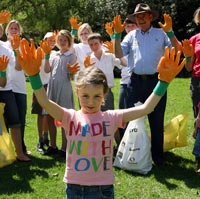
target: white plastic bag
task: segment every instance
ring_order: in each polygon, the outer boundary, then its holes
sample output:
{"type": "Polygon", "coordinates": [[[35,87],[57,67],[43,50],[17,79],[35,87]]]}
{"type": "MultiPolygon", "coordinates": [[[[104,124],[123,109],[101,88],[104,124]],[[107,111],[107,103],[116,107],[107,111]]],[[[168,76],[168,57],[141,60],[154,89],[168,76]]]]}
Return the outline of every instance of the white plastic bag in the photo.
{"type": "Polygon", "coordinates": [[[145,117],[140,118],[129,122],[121,142],[118,149],[114,163],[114,166],[127,170],[135,172],[142,174],[147,174],[152,168],[151,146],[151,144],[146,130],[145,117]]]}

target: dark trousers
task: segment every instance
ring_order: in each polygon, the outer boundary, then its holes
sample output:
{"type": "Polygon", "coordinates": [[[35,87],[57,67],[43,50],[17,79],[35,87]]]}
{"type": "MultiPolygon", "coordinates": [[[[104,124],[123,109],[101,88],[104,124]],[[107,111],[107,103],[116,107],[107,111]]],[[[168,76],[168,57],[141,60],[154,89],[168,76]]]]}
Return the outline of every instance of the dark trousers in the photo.
{"type": "MultiPolygon", "coordinates": [[[[162,164],[164,160],[163,154],[164,132],[164,115],[166,106],[167,94],[165,94],[161,99],[157,106],[156,107],[153,112],[148,115],[148,119],[150,127],[151,133],[151,146],[152,158],[155,164],[162,164]]],[[[145,101],[149,96],[152,92],[158,81],[157,77],[157,73],[155,76],[144,77],[136,75],[132,75],[129,82],[127,87],[128,91],[128,97],[127,106],[129,107],[133,107],[135,103],[139,101],[143,103],[145,102],[145,101]]]]}

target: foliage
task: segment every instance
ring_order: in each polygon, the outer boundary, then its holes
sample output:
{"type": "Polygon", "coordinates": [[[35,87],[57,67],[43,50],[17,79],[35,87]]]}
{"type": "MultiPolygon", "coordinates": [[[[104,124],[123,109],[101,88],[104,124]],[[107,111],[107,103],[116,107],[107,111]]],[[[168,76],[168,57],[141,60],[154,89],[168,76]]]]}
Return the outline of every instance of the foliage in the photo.
{"type": "Polygon", "coordinates": [[[67,0],[69,1],[63,0],[1,0],[0,10],[6,9],[12,13],[12,17],[20,21],[24,29],[24,36],[28,38],[32,37],[38,41],[43,38],[44,35],[47,31],[63,29],[70,29],[69,18],[73,15],[77,16],[81,22],[87,22],[91,25],[94,32],[100,32],[105,40],[109,39],[108,35],[105,33],[104,24],[112,20],[114,16],[120,14],[124,20],[127,15],[133,13],[136,4],[143,2],[149,4],[151,8],[159,11],[160,15],[159,19],[153,23],[158,26],[157,22],[163,20],[162,13],[169,13],[173,19],[173,28],[179,40],[190,37],[199,31],[199,27],[196,26],[193,21],[193,14],[197,7],[199,7],[199,0],[189,1],[191,0],[146,0],[122,0],[118,1],[114,0],[67,0]]]}

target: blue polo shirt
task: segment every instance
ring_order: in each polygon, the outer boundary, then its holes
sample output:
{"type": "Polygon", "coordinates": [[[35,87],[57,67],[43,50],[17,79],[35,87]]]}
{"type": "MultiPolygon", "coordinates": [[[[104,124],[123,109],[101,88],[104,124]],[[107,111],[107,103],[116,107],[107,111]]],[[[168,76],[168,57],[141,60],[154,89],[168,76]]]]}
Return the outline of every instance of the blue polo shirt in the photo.
{"type": "Polygon", "coordinates": [[[165,47],[168,46],[170,49],[172,46],[170,40],[166,34],[161,28],[156,28],[152,27],[146,32],[142,32],[141,29],[137,29],[132,31],[127,34],[121,43],[122,50],[124,56],[128,56],[128,67],[130,72],[133,72],[140,75],[144,74],[148,75],[149,74],[153,74],[157,72],[157,66],[160,59],[163,56],[165,47]]]}

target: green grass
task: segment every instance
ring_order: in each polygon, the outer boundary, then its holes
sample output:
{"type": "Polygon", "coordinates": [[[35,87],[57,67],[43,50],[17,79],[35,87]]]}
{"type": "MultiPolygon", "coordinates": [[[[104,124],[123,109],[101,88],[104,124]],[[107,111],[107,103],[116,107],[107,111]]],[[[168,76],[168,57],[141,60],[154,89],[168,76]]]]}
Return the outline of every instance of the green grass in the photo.
{"type": "MultiPolygon", "coordinates": [[[[115,199],[181,199],[200,198],[200,177],[195,174],[194,156],[192,154],[192,150],[194,141],[192,137],[193,125],[193,116],[189,88],[190,79],[184,79],[176,78],[171,84],[168,89],[168,99],[166,111],[165,123],[180,113],[185,112],[189,114],[189,120],[187,124],[188,144],[186,147],[174,149],[169,152],[165,153],[167,163],[165,167],[161,168],[153,168],[151,172],[145,176],[134,173],[127,172],[119,169],[115,169],[115,199]]],[[[39,153],[35,149],[38,139],[36,124],[36,116],[30,114],[31,100],[32,91],[28,82],[27,84],[28,96],[28,102],[27,123],[25,136],[28,149],[32,151],[32,163],[22,163],[16,162],[13,164],[0,169],[0,198],[3,199],[58,199],[65,198],[65,185],[62,180],[65,168],[65,161],[58,157],[46,157],[39,153]]],[[[116,86],[113,90],[115,94],[115,106],[117,107],[118,94],[119,88],[119,79],[116,79],[116,86]]],[[[58,145],[60,148],[61,137],[61,133],[57,133],[58,145]]]]}

